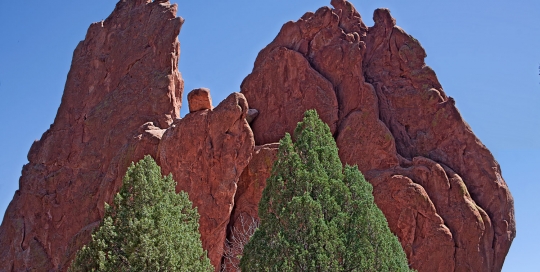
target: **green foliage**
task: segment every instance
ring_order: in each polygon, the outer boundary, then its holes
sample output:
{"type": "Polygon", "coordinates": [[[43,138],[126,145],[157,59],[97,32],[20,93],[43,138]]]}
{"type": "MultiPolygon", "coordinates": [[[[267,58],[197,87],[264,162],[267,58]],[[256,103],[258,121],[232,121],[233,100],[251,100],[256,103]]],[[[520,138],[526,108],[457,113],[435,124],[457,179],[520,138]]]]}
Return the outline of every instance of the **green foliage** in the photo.
{"type": "Polygon", "coordinates": [[[202,247],[198,227],[199,216],[185,192],[175,193],[175,182],[171,175],[165,177],[161,176],[161,169],[149,155],[142,160],[129,167],[123,181],[123,185],[114,200],[114,206],[105,205],[105,215],[100,226],[92,236],[91,242],[79,251],[69,270],[74,271],[214,271],[202,247]]]}
{"type": "Polygon", "coordinates": [[[356,166],[347,166],[343,169],[335,142],[328,126],[321,121],[314,109],[306,112],[303,121],[299,123],[294,133],[295,143],[288,133],[280,142],[277,160],[274,164],[271,176],[268,180],[259,207],[260,226],[244,248],[244,252],[240,265],[242,271],[410,271],[405,254],[397,238],[390,231],[385,217],[375,204],[372,194],[372,186],[364,178],[356,166]]]}

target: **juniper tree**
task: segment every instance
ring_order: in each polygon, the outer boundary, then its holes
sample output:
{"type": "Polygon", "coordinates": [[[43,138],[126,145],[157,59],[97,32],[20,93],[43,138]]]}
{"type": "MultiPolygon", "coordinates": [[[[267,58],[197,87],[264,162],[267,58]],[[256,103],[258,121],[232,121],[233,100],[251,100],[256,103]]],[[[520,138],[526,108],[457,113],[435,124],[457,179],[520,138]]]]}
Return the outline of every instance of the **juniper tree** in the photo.
{"type": "Polygon", "coordinates": [[[123,184],[119,192],[114,199],[114,205],[110,206],[105,203],[105,215],[99,227],[92,235],[92,240],[79,251],[69,271],[214,271],[201,245],[198,222],[199,216],[185,192],[175,193],[176,184],[171,175],[163,177],[160,168],[150,156],[145,156],[143,160],[129,167],[123,180],[123,184]]]}
{"type": "Polygon", "coordinates": [[[374,202],[371,185],[364,178],[356,166],[343,166],[338,156],[338,150],[328,126],[319,119],[315,110],[308,110],[294,132],[294,143],[288,133],[280,142],[277,159],[274,163],[271,176],[267,181],[259,207],[260,226],[245,247],[240,265],[242,271],[409,271],[407,259],[396,236],[391,233],[384,215],[374,202]]]}

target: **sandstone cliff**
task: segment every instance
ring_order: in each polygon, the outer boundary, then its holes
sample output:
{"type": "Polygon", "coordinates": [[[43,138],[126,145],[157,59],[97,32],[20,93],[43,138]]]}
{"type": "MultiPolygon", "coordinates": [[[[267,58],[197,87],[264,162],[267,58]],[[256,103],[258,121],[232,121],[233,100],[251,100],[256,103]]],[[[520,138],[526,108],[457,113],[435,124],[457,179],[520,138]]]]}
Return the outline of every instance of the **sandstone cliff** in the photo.
{"type": "Polygon", "coordinates": [[[420,271],[499,271],[515,234],[513,201],[496,161],[461,117],[452,98],[446,95],[435,74],[424,62],[425,53],[418,41],[398,27],[387,9],[379,9],[374,12],[375,26],[367,27],[351,4],[343,0],[332,0],[333,8],[324,7],[313,13],[309,12],[296,22],[286,23],[274,41],[259,53],[252,73],[242,82],[241,93],[234,93],[213,109],[208,89],[197,89],[189,94],[190,113],[179,119],[183,82],[178,70],[179,48],[178,35],[183,19],[176,17],[176,6],[167,1],[121,0],[107,20],[91,25],[85,39],[76,48],[61,104],[54,123],[32,147],[28,155],[29,163],[24,166],[19,188],[7,210],[0,228],[0,271],[63,271],[103,216],[103,203],[111,201],[130,162],[151,154],[161,166],[164,174],[172,173],[178,183],[176,191],[186,190],[201,215],[200,230],[203,243],[216,270],[220,268],[226,239],[235,228],[240,229],[242,218],[257,218],[258,204],[276,154],[276,142],[287,132],[292,132],[305,110],[314,108],[330,127],[336,139],[343,163],[356,164],[374,186],[375,200],[386,216],[393,232],[398,236],[412,267],[420,271]]]}

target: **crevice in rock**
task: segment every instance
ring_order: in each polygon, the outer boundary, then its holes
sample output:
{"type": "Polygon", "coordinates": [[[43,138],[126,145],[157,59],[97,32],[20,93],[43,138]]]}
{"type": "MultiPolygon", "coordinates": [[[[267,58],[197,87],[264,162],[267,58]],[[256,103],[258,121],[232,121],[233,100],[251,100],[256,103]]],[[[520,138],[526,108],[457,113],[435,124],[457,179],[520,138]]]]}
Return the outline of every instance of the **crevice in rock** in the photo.
{"type": "Polygon", "coordinates": [[[24,251],[26,250],[24,246],[24,242],[26,238],[26,228],[25,217],[22,217],[23,226],[22,229],[22,239],[20,245],[21,250],[24,251]]]}

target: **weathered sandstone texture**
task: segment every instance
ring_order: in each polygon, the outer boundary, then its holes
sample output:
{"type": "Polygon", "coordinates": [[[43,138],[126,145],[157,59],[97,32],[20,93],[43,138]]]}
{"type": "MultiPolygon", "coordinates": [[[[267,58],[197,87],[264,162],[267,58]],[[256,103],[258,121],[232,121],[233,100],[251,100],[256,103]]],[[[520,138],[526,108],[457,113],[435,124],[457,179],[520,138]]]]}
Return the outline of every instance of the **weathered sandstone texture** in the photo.
{"type": "Polygon", "coordinates": [[[248,105],[244,96],[239,93],[233,93],[213,110],[203,110],[188,114],[182,119],[176,120],[163,136],[159,145],[158,160],[164,174],[172,173],[174,178],[177,182],[177,191],[186,191],[200,215],[200,229],[203,248],[208,251],[208,255],[212,264],[218,269],[221,265],[226,232],[232,210],[239,177],[251,158],[254,148],[254,141],[252,132],[245,118],[248,110],[248,105]]]}
{"type": "Polygon", "coordinates": [[[375,200],[386,216],[393,232],[398,236],[412,267],[420,271],[500,271],[515,234],[513,199],[501,174],[500,168],[490,152],[473,133],[456,108],[454,100],[446,95],[433,70],[424,63],[425,53],[419,42],[396,25],[388,10],[379,8],[374,14],[375,26],[367,27],[354,7],[345,0],[332,0],[333,8],[323,7],[314,13],[308,12],[299,21],[286,23],[273,41],[258,54],[252,73],[242,82],[241,91],[248,100],[251,107],[259,110],[259,115],[252,123],[256,144],[261,145],[275,142],[287,132],[291,133],[305,110],[315,108],[334,133],[343,163],[356,164],[374,186],[375,200]]]}
{"type": "Polygon", "coordinates": [[[89,240],[91,232],[102,218],[104,202],[110,202],[121,184],[121,179],[130,163],[141,159],[146,154],[156,155],[158,142],[164,131],[179,115],[183,85],[178,69],[179,47],[178,36],[183,20],[176,16],[176,6],[166,2],[122,0],[106,20],[92,24],[89,28],[85,40],[79,43],[73,54],[73,60],[60,106],[53,124],[31,148],[28,155],[29,163],[23,167],[20,184],[5,214],[0,230],[0,271],[64,271],[77,250],[89,240]]]}

